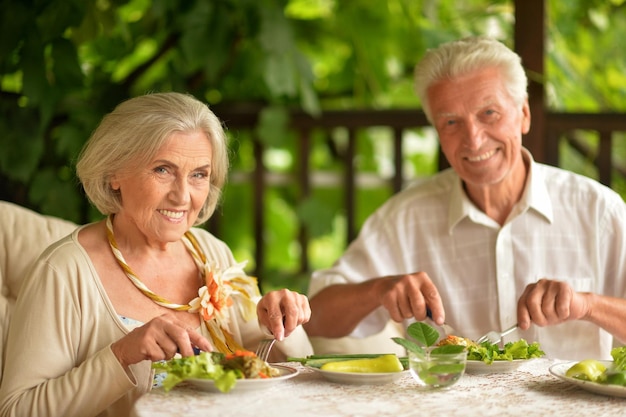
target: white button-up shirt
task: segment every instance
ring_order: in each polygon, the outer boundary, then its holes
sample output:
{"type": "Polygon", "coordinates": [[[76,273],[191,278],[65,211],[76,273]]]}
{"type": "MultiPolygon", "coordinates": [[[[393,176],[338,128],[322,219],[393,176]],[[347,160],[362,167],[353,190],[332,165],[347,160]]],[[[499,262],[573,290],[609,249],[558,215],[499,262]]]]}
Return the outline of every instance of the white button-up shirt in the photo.
{"type": "MultiPolygon", "coordinates": [[[[502,227],[473,204],[464,192],[460,178],[451,168],[409,187],[391,198],[366,221],[359,235],[333,267],[314,272],[309,287],[309,297],[333,283],[357,283],[372,278],[424,271],[433,280],[441,296],[446,313],[446,322],[457,330],[458,335],[474,339],[490,330],[507,328],[516,323],[516,303],[527,285],[544,278],[566,281],[577,291],[626,298],[626,204],[617,193],[593,180],[558,168],[535,163],[529,153],[524,151],[525,158],[531,162],[524,194],[502,227]]],[[[508,336],[505,341],[523,338],[530,342],[537,341],[549,357],[576,360],[588,358],[609,359],[614,337],[595,325],[585,321],[572,321],[560,325],[544,327],[533,326],[527,331],[517,331],[508,336]]],[[[379,332],[390,319],[386,309],[380,307],[363,320],[350,336],[363,337],[379,332]]]]}

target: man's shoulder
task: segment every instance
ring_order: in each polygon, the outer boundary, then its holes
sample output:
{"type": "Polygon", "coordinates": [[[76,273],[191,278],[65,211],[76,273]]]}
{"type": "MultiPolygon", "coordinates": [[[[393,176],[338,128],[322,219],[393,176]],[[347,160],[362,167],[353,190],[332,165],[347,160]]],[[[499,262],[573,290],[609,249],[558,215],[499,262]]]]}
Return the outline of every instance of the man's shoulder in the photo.
{"type": "Polygon", "coordinates": [[[541,164],[537,164],[538,171],[540,172],[545,182],[547,191],[552,197],[554,202],[558,201],[576,207],[589,207],[592,205],[606,208],[613,207],[620,211],[624,209],[624,200],[616,191],[594,179],[587,176],[564,169],[548,165],[541,164]]]}
{"type": "Polygon", "coordinates": [[[541,174],[546,184],[550,188],[555,188],[562,190],[589,192],[599,193],[620,197],[617,193],[609,187],[590,177],[561,168],[544,164],[536,164],[537,169],[541,174]]]}
{"type": "Polygon", "coordinates": [[[459,184],[459,177],[453,170],[449,168],[431,176],[417,179],[408,184],[407,187],[394,196],[400,199],[406,198],[411,199],[425,199],[449,194],[453,188],[459,184]]]}
{"type": "Polygon", "coordinates": [[[428,177],[413,180],[405,188],[394,195],[383,204],[378,211],[379,215],[384,217],[391,216],[395,216],[401,213],[411,212],[415,210],[423,211],[432,210],[438,211],[448,204],[453,187],[458,186],[459,179],[456,173],[450,169],[448,169],[428,177]]]}

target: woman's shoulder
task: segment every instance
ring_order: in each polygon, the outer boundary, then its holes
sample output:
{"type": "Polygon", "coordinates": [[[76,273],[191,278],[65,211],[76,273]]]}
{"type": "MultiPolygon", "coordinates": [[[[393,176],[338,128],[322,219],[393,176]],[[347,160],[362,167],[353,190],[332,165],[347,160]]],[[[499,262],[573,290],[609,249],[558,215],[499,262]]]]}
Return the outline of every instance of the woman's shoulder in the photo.
{"type": "MultiPolygon", "coordinates": [[[[89,260],[83,249],[77,242],[77,238],[80,227],[75,231],[46,247],[35,260],[31,264],[26,274],[20,287],[25,287],[19,291],[27,289],[46,288],[51,285],[57,288],[80,288],[87,278],[92,275],[89,260]]],[[[56,296],[60,296],[62,292],[58,292],[56,296]]]]}
{"type": "Polygon", "coordinates": [[[62,276],[64,280],[71,281],[72,279],[82,277],[84,271],[91,269],[89,258],[85,249],[79,242],[78,237],[81,230],[84,226],[80,226],[70,234],[64,237],[50,245],[44,250],[33,264],[32,268],[38,268],[41,275],[46,271],[52,274],[62,276]]]}
{"type": "Polygon", "coordinates": [[[82,252],[83,250],[78,240],[79,233],[87,226],[79,226],[73,231],[71,233],[48,246],[41,254],[39,258],[41,260],[45,260],[49,261],[67,257],[74,258],[76,254],[82,252]]]}
{"type": "Polygon", "coordinates": [[[204,228],[200,226],[195,226],[190,229],[190,231],[198,241],[202,244],[208,245],[223,246],[227,246],[225,242],[214,235],[210,232],[204,228]]]}

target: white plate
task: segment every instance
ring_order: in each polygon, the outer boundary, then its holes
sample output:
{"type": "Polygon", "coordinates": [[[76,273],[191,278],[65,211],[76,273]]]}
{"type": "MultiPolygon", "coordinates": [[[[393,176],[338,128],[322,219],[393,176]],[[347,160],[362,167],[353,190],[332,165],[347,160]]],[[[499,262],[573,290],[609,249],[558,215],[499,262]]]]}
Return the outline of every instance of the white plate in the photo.
{"type": "Polygon", "coordinates": [[[329,381],[338,383],[356,385],[380,385],[390,383],[396,381],[401,377],[410,373],[408,370],[388,373],[366,373],[346,372],[328,371],[313,367],[307,366],[305,367],[320,374],[329,381]]]}
{"type": "MultiPolygon", "coordinates": [[[[559,378],[572,384],[576,385],[585,390],[595,393],[609,396],[622,397],[626,398],[626,387],[618,385],[610,385],[581,380],[566,376],[567,370],[577,362],[569,362],[565,363],[561,363],[553,365],[549,368],[550,373],[559,378]]],[[[608,366],[612,365],[612,361],[599,361],[608,366]]]]}
{"type": "Polygon", "coordinates": [[[495,373],[504,373],[511,372],[515,370],[525,363],[527,363],[529,359],[520,359],[511,361],[505,360],[501,360],[493,361],[490,365],[482,361],[474,360],[467,360],[466,367],[466,372],[474,374],[495,373]]]}
{"type": "MultiPolygon", "coordinates": [[[[274,377],[261,379],[238,379],[233,387],[229,392],[238,392],[259,390],[268,388],[287,379],[291,378],[297,375],[298,373],[297,369],[291,367],[274,364],[271,367],[280,371],[279,375],[274,377]]],[[[204,391],[223,393],[219,389],[215,387],[213,380],[207,379],[188,379],[187,382],[196,387],[204,391]]]]}

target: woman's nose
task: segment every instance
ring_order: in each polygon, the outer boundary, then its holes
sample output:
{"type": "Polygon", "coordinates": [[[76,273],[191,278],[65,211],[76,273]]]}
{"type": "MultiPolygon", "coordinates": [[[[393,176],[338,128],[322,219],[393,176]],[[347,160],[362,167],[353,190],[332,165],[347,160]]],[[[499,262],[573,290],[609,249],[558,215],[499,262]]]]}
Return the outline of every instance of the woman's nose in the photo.
{"type": "Polygon", "coordinates": [[[180,178],[172,183],[172,188],[170,194],[175,202],[180,203],[187,203],[190,199],[190,187],[188,183],[185,178],[180,178]]]}

